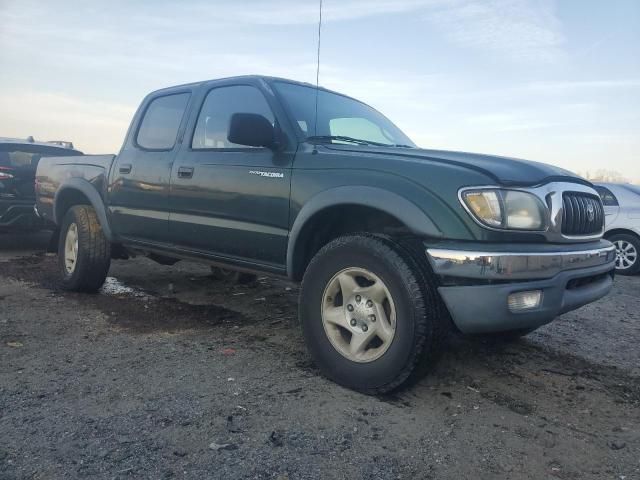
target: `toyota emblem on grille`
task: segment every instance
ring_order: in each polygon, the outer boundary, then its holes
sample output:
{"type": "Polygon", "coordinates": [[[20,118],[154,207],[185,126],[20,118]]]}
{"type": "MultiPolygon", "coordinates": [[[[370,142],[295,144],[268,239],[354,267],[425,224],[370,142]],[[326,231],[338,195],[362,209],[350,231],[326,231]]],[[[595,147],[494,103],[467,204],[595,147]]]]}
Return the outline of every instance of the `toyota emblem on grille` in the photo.
{"type": "Polygon", "coordinates": [[[595,209],[593,205],[592,204],[588,204],[586,209],[587,217],[587,218],[589,222],[593,222],[595,218],[595,209]]]}

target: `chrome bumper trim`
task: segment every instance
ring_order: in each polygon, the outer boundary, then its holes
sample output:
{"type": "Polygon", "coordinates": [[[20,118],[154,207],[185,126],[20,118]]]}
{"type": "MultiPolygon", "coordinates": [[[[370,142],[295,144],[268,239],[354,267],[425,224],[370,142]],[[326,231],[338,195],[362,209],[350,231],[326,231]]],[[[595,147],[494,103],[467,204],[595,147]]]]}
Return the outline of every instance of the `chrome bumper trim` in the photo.
{"type": "Polygon", "coordinates": [[[472,279],[503,280],[527,280],[551,278],[561,272],[575,269],[598,266],[610,263],[613,269],[615,260],[615,246],[609,246],[595,249],[565,252],[517,252],[489,252],[431,248],[427,248],[427,256],[435,273],[439,275],[472,279]]]}

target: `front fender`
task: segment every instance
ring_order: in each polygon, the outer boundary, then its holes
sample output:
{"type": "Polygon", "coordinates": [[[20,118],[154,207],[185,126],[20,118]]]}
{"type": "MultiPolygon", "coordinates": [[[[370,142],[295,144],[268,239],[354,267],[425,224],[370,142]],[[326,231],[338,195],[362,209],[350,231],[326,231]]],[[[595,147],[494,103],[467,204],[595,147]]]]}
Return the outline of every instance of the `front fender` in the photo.
{"type": "Polygon", "coordinates": [[[413,203],[402,196],[380,188],[367,186],[340,186],[320,192],[307,201],[296,217],[289,234],[287,253],[287,272],[289,276],[293,275],[295,254],[298,238],[305,224],[317,213],[327,208],[342,205],[357,205],[374,208],[384,212],[396,218],[409,228],[415,234],[423,237],[442,238],[443,233],[426,213],[413,203]]]}
{"type": "Polygon", "coordinates": [[[62,218],[66,211],[66,201],[64,200],[66,196],[80,193],[87,198],[94,209],[106,238],[111,242],[115,239],[109,221],[106,207],[102,198],[95,186],[88,181],[82,178],[74,177],[63,182],[55,193],[53,205],[53,214],[56,224],[60,225],[62,218]]]}

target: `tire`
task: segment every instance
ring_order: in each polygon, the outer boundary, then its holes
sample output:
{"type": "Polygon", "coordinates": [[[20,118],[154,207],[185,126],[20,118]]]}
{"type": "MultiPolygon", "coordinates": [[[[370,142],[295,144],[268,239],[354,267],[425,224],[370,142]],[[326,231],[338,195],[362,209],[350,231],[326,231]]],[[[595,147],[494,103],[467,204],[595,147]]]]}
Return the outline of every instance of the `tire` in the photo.
{"type": "Polygon", "coordinates": [[[606,238],[616,246],[616,274],[625,275],[632,275],[637,274],[640,270],[640,239],[632,234],[616,234],[606,238]]]}
{"type": "Polygon", "coordinates": [[[224,281],[228,283],[245,285],[253,283],[257,280],[257,276],[253,274],[242,272],[235,271],[219,267],[211,266],[211,276],[217,280],[224,281]]]}
{"type": "Polygon", "coordinates": [[[93,207],[85,205],[77,205],[70,208],[63,218],[58,245],[58,262],[61,278],[62,289],[81,292],[95,292],[103,285],[110,266],[110,245],[103,232],[93,207]],[[75,243],[75,260],[72,250],[75,243]],[[74,232],[78,242],[73,242],[74,232]]]}
{"type": "Polygon", "coordinates": [[[387,238],[368,235],[352,235],[339,238],[324,246],[311,261],[304,275],[300,295],[299,314],[305,342],[318,367],[325,376],[339,384],[366,394],[386,394],[407,383],[431,355],[439,350],[443,320],[440,300],[434,285],[427,277],[430,273],[425,271],[406,249],[387,238]],[[352,344],[358,345],[357,339],[373,332],[375,336],[365,347],[364,351],[351,352],[352,344]],[[354,285],[355,290],[342,288],[343,276],[350,278],[344,283],[354,285]],[[379,293],[371,294],[371,299],[384,297],[383,301],[368,302],[373,288],[379,293]],[[356,292],[342,299],[343,292],[356,292]],[[371,322],[371,311],[379,313],[371,322]],[[394,321],[396,329],[388,329],[394,321]],[[344,312],[344,320],[339,316],[340,312],[344,312]],[[378,331],[385,333],[378,338],[378,331]],[[369,303],[374,305],[368,310],[369,303]]]}

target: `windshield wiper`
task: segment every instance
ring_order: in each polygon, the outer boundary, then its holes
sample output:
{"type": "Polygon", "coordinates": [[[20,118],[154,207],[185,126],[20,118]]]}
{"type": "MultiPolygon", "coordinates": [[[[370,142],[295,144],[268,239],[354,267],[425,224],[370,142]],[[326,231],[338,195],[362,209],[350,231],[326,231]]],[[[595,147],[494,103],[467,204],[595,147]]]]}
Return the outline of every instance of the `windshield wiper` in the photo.
{"type": "Polygon", "coordinates": [[[386,147],[409,148],[415,148],[411,145],[397,144],[390,144],[355,138],[353,137],[337,135],[320,135],[318,136],[309,136],[306,140],[313,142],[337,141],[341,142],[352,143],[359,145],[366,145],[386,147]]]}
{"type": "Polygon", "coordinates": [[[319,135],[317,136],[313,136],[307,137],[307,141],[315,142],[336,141],[345,142],[361,145],[390,146],[387,144],[385,144],[356,138],[347,136],[335,135],[319,135]]]}

